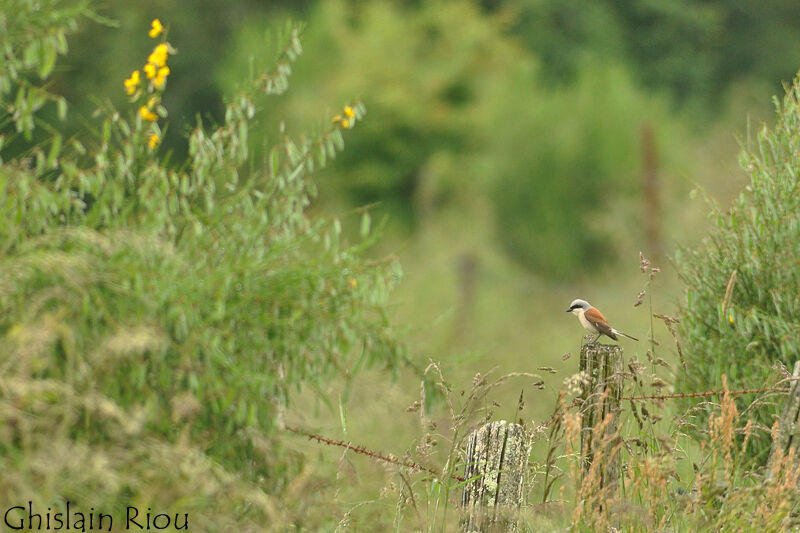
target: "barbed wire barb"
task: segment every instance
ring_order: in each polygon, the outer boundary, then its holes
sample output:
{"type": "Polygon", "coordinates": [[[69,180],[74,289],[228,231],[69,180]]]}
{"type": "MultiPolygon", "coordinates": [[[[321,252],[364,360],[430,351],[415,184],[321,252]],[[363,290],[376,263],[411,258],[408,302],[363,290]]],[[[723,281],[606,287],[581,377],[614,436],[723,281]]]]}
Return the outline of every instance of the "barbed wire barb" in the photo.
{"type": "MultiPolygon", "coordinates": [[[[420,464],[410,459],[402,460],[362,446],[358,446],[348,442],[329,438],[319,434],[309,432],[286,424],[285,429],[293,433],[298,434],[327,445],[335,446],[344,448],[359,454],[365,455],[381,461],[416,470],[424,471],[439,477],[442,473],[434,469],[420,464]]],[[[451,478],[461,482],[465,481],[465,478],[455,475],[451,475],[451,478]]]]}

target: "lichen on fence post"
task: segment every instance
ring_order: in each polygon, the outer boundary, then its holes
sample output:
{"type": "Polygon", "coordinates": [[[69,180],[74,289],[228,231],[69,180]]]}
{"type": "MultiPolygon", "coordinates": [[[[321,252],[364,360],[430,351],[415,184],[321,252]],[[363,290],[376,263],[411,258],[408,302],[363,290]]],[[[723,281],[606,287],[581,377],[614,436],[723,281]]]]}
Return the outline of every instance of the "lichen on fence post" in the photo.
{"type": "MultiPolygon", "coordinates": [[[[785,406],[778,423],[778,432],[773,442],[768,465],[772,465],[775,461],[789,453],[793,446],[797,452],[800,442],[800,361],[797,361],[794,366],[792,380],[790,386],[785,406]]],[[[772,468],[767,467],[767,477],[772,478],[772,468]]]]}
{"type": "Polygon", "coordinates": [[[466,454],[465,482],[462,497],[463,513],[461,523],[462,532],[493,532],[497,531],[512,532],[517,531],[520,507],[523,502],[527,463],[531,448],[531,439],[526,430],[520,425],[503,421],[494,421],[486,424],[476,430],[468,437],[466,454]]]}
{"type": "Polygon", "coordinates": [[[612,488],[619,476],[619,446],[618,423],[623,387],[623,349],[618,345],[608,345],[596,343],[582,345],[580,356],[579,370],[585,374],[586,379],[581,396],[581,451],[583,459],[583,475],[589,473],[596,458],[602,461],[600,474],[600,487],[612,488]]]}

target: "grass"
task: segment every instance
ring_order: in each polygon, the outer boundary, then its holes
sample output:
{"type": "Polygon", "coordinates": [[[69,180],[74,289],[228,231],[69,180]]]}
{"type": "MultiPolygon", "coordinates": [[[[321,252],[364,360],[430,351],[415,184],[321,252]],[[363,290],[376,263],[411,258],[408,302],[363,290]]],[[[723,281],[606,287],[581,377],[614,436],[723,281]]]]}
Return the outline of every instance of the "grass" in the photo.
{"type": "MultiPolygon", "coordinates": [[[[556,452],[549,455],[534,450],[529,467],[529,492],[522,510],[523,531],[559,530],[690,531],[741,530],[756,520],[769,524],[768,531],[779,531],[797,525],[797,484],[800,468],[793,451],[777,453],[768,470],[756,468],[747,460],[746,447],[759,435],[751,420],[738,411],[730,393],[715,399],[711,418],[697,421],[691,414],[673,412],[669,405],[657,400],[639,400],[624,404],[618,431],[605,432],[614,415],[610,415],[593,430],[596,446],[591,469],[583,470],[585,450],[581,449],[579,410],[567,409],[549,428],[525,418],[529,403],[514,405],[535,441],[556,452]],[[618,455],[623,466],[615,488],[599,481],[605,463],[618,455]],[[685,434],[687,424],[698,425],[705,436],[699,442],[685,434]],[[542,490],[550,481],[553,489],[542,499],[542,490]]],[[[436,367],[437,385],[444,389],[444,408],[438,416],[428,416],[420,408],[422,397],[406,411],[417,422],[417,440],[407,447],[405,457],[426,465],[440,465],[442,476],[367,462],[361,458],[338,450],[316,449],[321,456],[336,453],[336,503],[344,510],[347,525],[357,530],[390,530],[390,525],[397,531],[457,531],[461,481],[450,476],[463,474],[465,436],[486,420],[511,419],[491,398],[504,389],[516,390],[520,380],[529,387],[539,384],[539,376],[476,376],[465,390],[450,386],[439,373],[436,367]],[[372,498],[359,499],[359,494],[369,485],[368,480],[374,481],[372,498]]],[[[628,391],[649,374],[642,365],[627,375],[628,391]]],[[[774,427],[767,439],[776,436],[774,427]]],[[[367,431],[364,436],[380,436],[367,431]]]]}
{"type": "MultiPolygon", "coordinates": [[[[574,387],[583,330],[563,310],[574,297],[584,297],[597,304],[618,327],[642,339],[638,344],[622,340],[632,379],[626,394],[667,393],[678,361],[674,340],[664,321],[651,317],[651,312],[673,315],[681,288],[668,262],[652,280],[641,268],[632,244],[622,245],[631,259],[615,270],[605,271],[590,279],[559,286],[520,271],[493,248],[478,205],[473,220],[446,216],[397,248],[406,274],[396,295],[396,324],[407,324],[407,335],[419,361],[435,361],[442,376],[438,381],[445,398],[437,402],[421,396],[420,377],[407,370],[392,382],[375,370],[318,391],[306,391],[291,413],[307,428],[439,468],[462,461],[464,430],[483,418],[514,420],[520,417],[531,430],[551,418],[558,402],[569,403],[571,397],[559,394],[574,387]],[[467,299],[461,290],[457,257],[466,252],[477,257],[475,284],[467,299]],[[482,377],[514,374],[472,404],[466,420],[452,414],[484,384],[482,377]],[[632,306],[643,289],[642,305],[632,306]],[[520,373],[535,373],[542,378],[522,377],[520,373]],[[344,397],[343,404],[324,399],[344,397]],[[338,414],[342,405],[347,425],[338,414]],[[525,403],[517,409],[521,392],[525,403]],[[427,403],[429,411],[417,408],[427,403]]],[[[750,520],[768,520],[778,530],[793,519],[792,470],[784,458],[779,481],[764,482],[764,473],[739,458],[744,433],[751,439],[769,439],[769,428],[748,426],[748,412],[730,414],[730,403],[712,398],[697,400],[715,406],[717,419],[698,419],[691,413],[678,412],[672,403],[652,400],[625,403],[619,431],[625,436],[623,489],[603,513],[590,505],[599,495],[577,475],[578,451],[564,448],[574,437],[574,420],[564,419],[559,428],[541,428],[534,436],[528,497],[522,511],[524,530],[597,530],[610,527],[631,531],[712,531],[738,527],[750,520]],[[774,500],[774,511],[738,502],[746,495],[774,500]],[[700,441],[686,435],[688,423],[705,430],[700,441]],[[721,496],[716,483],[729,478],[735,487],[721,496]],[[552,484],[544,499],[545,484],[552,484]],[[728,450],[734,460],[726,462],[728,450]]],[[[342,526],[342,530],[457,531],[458,482],[375,463],[364,457],[293,438],[290,445],[309,458],[309,470],[320,485],[315,497],[319,505],[299,523],[317,531],[342,526]]],[[[690,214],[686,224],[697,224],[697,215],[690,214]]],[[[758,401],[781,401],[773,394],[758,401]]]]}

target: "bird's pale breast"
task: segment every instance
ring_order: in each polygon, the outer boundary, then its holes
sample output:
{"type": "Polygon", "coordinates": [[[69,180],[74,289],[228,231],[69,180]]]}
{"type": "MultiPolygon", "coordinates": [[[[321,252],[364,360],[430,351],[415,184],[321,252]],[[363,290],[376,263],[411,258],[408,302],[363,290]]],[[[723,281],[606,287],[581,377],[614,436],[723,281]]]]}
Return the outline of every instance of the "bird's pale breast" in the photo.
{"type": "Polygon", "coordinates": [[[581,311],[578,315],[579,320],[582,326],[589,331],[595,333],[599,333],[599,332],[592,323],[587,320],[585,316],[585,312],[581,311]]]}

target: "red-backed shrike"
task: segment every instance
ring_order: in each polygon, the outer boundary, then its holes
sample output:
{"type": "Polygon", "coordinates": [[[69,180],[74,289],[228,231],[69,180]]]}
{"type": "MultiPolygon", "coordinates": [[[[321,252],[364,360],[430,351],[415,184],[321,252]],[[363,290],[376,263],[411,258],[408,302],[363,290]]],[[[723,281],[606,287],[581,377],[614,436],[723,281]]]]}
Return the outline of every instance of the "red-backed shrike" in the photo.
{"type": "Polygon", "coordinates": [[[639,340],[612,327],[601,312],[584,300],[576,299],[570,305],[566,312],[571,312],[577,316],[582,326],[588,331],[597,335],[592,342],[596,342],[599,337],[604,334],[614,340],[618,340],[618,335],[626,337],[635,341],[639,340]]]}

